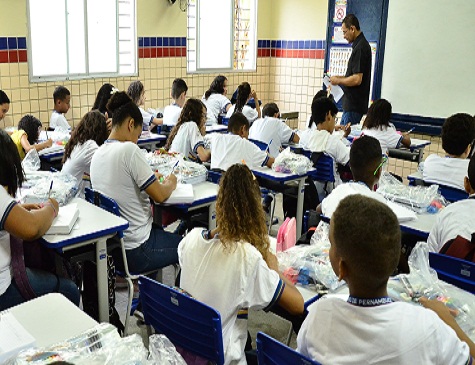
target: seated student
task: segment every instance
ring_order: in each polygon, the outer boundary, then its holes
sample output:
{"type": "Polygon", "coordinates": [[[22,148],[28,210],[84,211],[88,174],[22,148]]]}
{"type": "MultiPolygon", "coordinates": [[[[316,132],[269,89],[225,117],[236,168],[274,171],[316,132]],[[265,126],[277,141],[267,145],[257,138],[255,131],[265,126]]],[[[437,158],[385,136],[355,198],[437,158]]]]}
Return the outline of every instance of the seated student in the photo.
{"type": "Polygon", "coordinates": [[[21,160],[23,160],[25,156],[31,149],[35,149],[38,151],[48,147],[51,147],[53,142],[51,138],[41,143],[37,143],[40,134],[42,123],[38,119],[31,115],[25,115],[20,121],[18,125],[18,129],[11,134],[11,138],[15,144],[19,153],[21,160]]]}
{"type": "Polygon", "coordinates": [[[202,102],[197,99],[191,98],[186,101],[177,123],[173,128],[168,138],[165,148],[171,152],[179,152],[185,157],[189,157],[193,160],[199,159],[204,162],[210,160],[210,151],[204,148],[204,136],[206,132],[205,128],[206,120],[206,108],[202,102]]]}
{"type": "MultiPolygon", "coordinates": [[[[10,234],[26,241],[38,239],[48,230],[57,214],[59,207],[56,199],[50,199],[42,204],[16,204],[15,195],[25,179],[19,155],[17,149],[9,135],[4,131],[0,129],[0,267],[0,312],[25,301],[16,283],[12,278],[12,254],[10,244],[10,234]]],[[[80,296],[77,286],[71,281],[46,272],[27,268],[26,272],[31,286],[36,295],[40,296],[49,293],[58,292],[64,295],[75,304],[79,306],[80,296]]]]}
{"type": "Polygon", "coordinates": [[[300,139],[298,135],[292,131],[292,129],[285,123],[282,120],[278,119],[280,114],[278,106],[274,103],[269,103],[264,106],[262,111],[263,117],[256,120],[249,129],[249,138],[263,142],[268,144],[269,155],[275,158],[279,153],[283,143],[298,143],[300,139]]]}
{"type": "MultiPolygon", "coordinates": [[[[312,104],[312,115],[310,123],[316,125],[316,129],[312,129],[311,125],[308,126],[309,129],[300,132],[300,146],[313,152],[323,152],[333,158],[334,162],[334,166],[335,186],[339,185],[342,181],[337,171],[337,164],[347,165],[349,158],[349,148],[341,141],[340,137],[333,135],[335,128],[335,118],[338,111],[337,107],[331,99],[325,97],[315,99],[312,104]]],[[[348,136],[351,131],[350,125],[346,125],[345,129],[344,139],[348,136]]]]}
{"type": "Polygon", "coordinates": [[[104,114],[107,120],[107,125],[109,133],[112,127],[112,122],[111,115],[108,115],[106,106],[113,93],[118,91],[111,83],[106,83],[102,85],[97,94],[95,101],[91,110],[99,110],[103,114],[104,114]]]}
{"type": "Polygon", "coordinates": [[[0,120],[4,120],[3,119],[8,112],[9,110],[10,104],[10,100],[7,95],[3,90],[0,90],[0,120]]]}
{"type": "Polygon", "coordinates": [[[463,332],[443,302],[421,298],[418,302],[432,311],[412,303],[393,302],[387,293],[387,280],[398,264],[400,249],[400,229],[396,216],[385,204],[361,195],[355,195],[343,199],[334,213],[330,225],[330,240],[331,244],[329,256],[333,270],[340,280],[345,280],[348,285],[350,295],[347,301],[334,297],[323,298],[308,307],[309,312],[299,332],[297,340],[297,348],[299,352],[323,364],[376,364],[380,365],[433,364],[470,364],[475,353],[475,344],[463,332]]]}
{"type": "Polygon", "coordinates": [[[464,178],[468,167],[469,161],[467,158],[469,155],[472,141],[475,139],[475,118],[465,113],[457,113],[446,119],[442,127],[441,140],[442,138],[442,146],[446,154],[443,158],[435,153],[428,156],[423,165],[423,180],[432,183],[440,184],[464,190],[464,178]]]}
{"type": "Polygon", "coordinates": [[[70,108],[70,92],[65,86],[59,86],[55,88],[53,95],[54,103],[54,109],[51,116],[49,123],[49,128],[54,130],[57,127],[61,127],[65,129],[71,129],[71,127],[63,114],[66,114],[70,108]]]}
{"type": "Polygon", "coordinates": [[[227,91],[227,77],[220,75],[215,78],[211,84],[209,89],[205,93],[202,98],[202,100],[205,105],[207,109],[207,125],[212,125],[218,123],[218,118],[221,113],[226,113],[231,106],[230,100],[226,97],[227,91]]]}
{"type": "Polygon", "coordinates": [[[245,349],[247,334],[247,317],[249,309],[269,309],[276,304],[293,315],[302,314],[304,309],[303,299],[300,293],[289,280],[280,273],[276,256],[269,249],[269,239],[265,222],[264,212],[261,206],[260,190],[256,180],[247,165],[235,164],[226,171],[221,179],[216,206],[216,213],[219,227],[211,232],[197,227],[184,237],[178,248],[181,270],[180,286],[198,300],[216,309],[221,315],[225,364],[246,364],[245,349]]]}
{"type": "Polygon", "coordinates": [[[398,133],[395,127],[390,121],[392,110],[391,104],[386,99],[379,99],[372,104],[368,110],[367,115],[363,124],[363,134],[374,137],[379,140],[383,152],[387,154],[389,149],[399,148],[401,144],[406,147],[410,147],[411,143],[411,140],[408,133],[398,133]]]}
{"type": "Polygon", "coordinates": [[[471,157],[468,168],[468,174],[464,179],[465,191],[469,194],[469,198],[467,199],[452,203],[442,210],[437,216],[437,220],[430,232],[427,242],[431,251],[435,252],[439,252],[448,241],[460,236],[470,241],[473,232],[475,234],[475,220],[472,213],[475,212],[475,155],[471,157]]]}
{"type": "Polygon", "coordinates": [[[237,112],[231,116],[228,126],[229,134],[213,133],[211,136],[211,169],[226,170],[233,164],[244,162],[251,169],[257,168],[263,166],[271,167],[275,159],[269,156],[265,151],[260,150],[258,146],[248,140],[249,130],[249,120],[241,113],[237,112]]]}
{"type": "Polygon", "coordinates": [[[128,88],[127,93],[134,103],[138,106],[144,120],[143,125],[143,130],[149,131],[151,125],[163,125],[163,119],[159,118],[143,109],[144,104],[146,99],[145,95],[145,91],[143,83],[138,80],[131,83],[128,88]]]}
{"type": "Polygon", "coordinates": [[[163,117],[163,125],[173,126],[177,124],[181,112],[186,100],[186,95],[188,88],[186,83],[182,78],[178,78],[173,81],[172,85],[171,96],[173,99],[173,104],[169,105],[164,108],[163,117]]]}
{"type": "Polygon", "coordinates": [[[255,109],[246,104],[252,98],[257,101],[257,95],[255,90],[251,90],[251,85],[247,82],[243,82],[238,86],[238,90],[236,104],[232,105],[227,111],[226,118],[230,118],[234,113],[239,112],[243,113],[249,121],[252,124],[256,119],[261,117],[261,112],[259,103],[257,103],[255,109]]]}
{"type": "MultiPolygon", "coordinates": [[[[178,262],[177,249],[181,237],[152,226],[152,215],[149,197],[158,202],[162,202],[168,198],[176,187],[176,176],[172,174],[164,179],[163,184],[158,181],[159,175],[153,173],[137,143],[142,130],[143,119],[139,109],[132,101],[125,92],[116,92],[109,101],[107,107],[112,116],[112,131],[107,141],[97,150],[92,159],[90,170],[92,187],[115,200],[119,207],[121,216],[129,222],[129,226],[124,232],[124,240],[129,268],[131,272],[144,272],[164,267],[178,262]]],[[[120,262],[121,258],[113,253],[114,261],[120,262]]]]}
{"type": "Polygon", "coordinates": [[[63,162],[62,173],[67,173],[73,176],[77,179],[79,190],[79,195],[84,197],[84,187],[90,187],[90,166],[92,158],[97,149],[103,144],[108,137],[109,133],[107,129],[106,117],[97,110],[93,110],[86,113],[72,134],[71,138],[66,145],[62,162],[63,162]]]}
{"type": "MultiPolygon", "coordinates": [[[[312,105],[315,100],[320,98],[327,97],[331,100],[334,101],[333,95],[332,94],[328,94],[328,90],[319,90],[314,96],[312,100],[312,105]]],[[[307,120],[307,129],[310,129],[315,130],[317,126],[315,122],[314,124],[313,121],[311,113],[307,120]]],[[[335,129],[338,127],[340,126],[336,126],[335,129]]]]}

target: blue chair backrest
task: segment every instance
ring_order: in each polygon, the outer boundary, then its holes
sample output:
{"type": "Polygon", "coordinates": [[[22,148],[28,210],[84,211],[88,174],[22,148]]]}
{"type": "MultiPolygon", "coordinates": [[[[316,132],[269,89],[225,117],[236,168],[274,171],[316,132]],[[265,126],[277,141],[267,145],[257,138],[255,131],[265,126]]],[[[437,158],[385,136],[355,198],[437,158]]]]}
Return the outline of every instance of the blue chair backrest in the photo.
{"type": "Polygon", "coordinates": [[[450,202],[455,202],[460,200],[467,199],[469,195],[466,191],[459,189],[439,184],[439,189],[441,194],[444,198],[450,202]]]}
{"type": "Polygon", "coordinates": [[[86,187],[85,190],[85,199],[89,202],[117,216],[120,216],[120,212],[118,204],[113,199],[106,196],[97,191],[86,187]]]}
{"type": "Polygon", "coordinates": [[[224,364],[224,355],[221,320],[220,314],[214,309],[176,290],[166,286],[147,277],[141,276],[139,282],[140,294],[145,323],[152,326],[156,332],[166,335],[173,344],[218,365],[224,364]]]}
{"type": "Polygon", "coordinates": [[[474,263],[450,256],[438,253],[430,252],[429,255],[429,265],[437,272],[439,279],[443,280],[451,284],[469,292],[475,295],[475,263],[474,263]]]}
{"type": "Polygon", "coordinates": [[[258,361],[259,365],[300,365],[298,364],[307,365],[320,365],[320,363],[312,360],[261,332],[258,332],[256,341],[257,343],[258,361]]]}
{"type": "Polygon", "coordinates": [[[312,179],[319,181],[331,182],[335,181],[334,171],[334,167],[333,158],[327,155],[322,154],[318,159],[314,165],[315,171],[311,175],[312,179]]]}
{"type": "Polygon", "coordinates": [[[219,184],[220,178],[221,180],[222,172],[211,170],[208,171],[207,180],[216,184],[219,184]]]}
{"type": "Polygon", "coordinates": [[[253,139],[249,139],[249,141],[253,143],[257,146],[258,146],[260,150],[265,151],[267,149],[268,145],[267,143],[257,140],[253,139]]]}

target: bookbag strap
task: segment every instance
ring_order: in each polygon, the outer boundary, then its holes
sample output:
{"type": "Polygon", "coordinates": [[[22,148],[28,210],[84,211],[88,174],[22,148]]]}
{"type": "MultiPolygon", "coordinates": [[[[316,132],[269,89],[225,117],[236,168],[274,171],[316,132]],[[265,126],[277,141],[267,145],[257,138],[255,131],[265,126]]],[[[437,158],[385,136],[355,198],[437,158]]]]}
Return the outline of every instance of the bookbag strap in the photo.
{"type": "Polygon", "coordinates": [[[37,296],[31,286],[27,275],[25,263],[24,258],[23,241],[14,236],[10,234],[11,261],[12,268],[13,274],[13,278],[17,286],[20,293],[25,300],[30,300],[36,298],[37,296]]]}

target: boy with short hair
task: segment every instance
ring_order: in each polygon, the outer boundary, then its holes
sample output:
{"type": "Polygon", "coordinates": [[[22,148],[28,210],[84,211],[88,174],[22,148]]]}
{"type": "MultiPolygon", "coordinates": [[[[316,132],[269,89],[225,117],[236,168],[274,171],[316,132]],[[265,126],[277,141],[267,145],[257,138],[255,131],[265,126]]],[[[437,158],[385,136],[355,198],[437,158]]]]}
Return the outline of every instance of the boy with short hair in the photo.
{"type": "Polygon", "coordinates": [[[442,157],[436,154],[431,154],[425,161],[423,167],[423,180],[432,183],[440,184],[464,190],[464,179],[468,166],[469,160],[466,158],[469,156],[471,145],[475,137],[475,118],[468,114],[462,113],[458,113],[447,118],[442,127],[441,139],[443,148],[446,153],[446,157],[442,157]]]}
{"type": "Polygon", "coordinates": [[[433,311],[409,303],[392,301],[387,292],[387,280],[398,264],[400,248],[400,230],[396,216],[385,204],[361,195],[356,195],[344,198],[334,213],[330,225],[330,239],[331,245],[329,255],[332,267],[340,280],[345,280],[348,285],[350,295],[347,301],[334,297],[322,298],[309,307],[309,313],[298,335],[298,351],[323,364],[402,364],[471,364],[475,351],[475,345],[461,329],[451,315],[449,309],[441,302],[420,298],[419,303],[433,311]]]}
{"type": "Polygon", "coordinates": [[[57,127],[61,127],[67,129],[71,129],[71,127],[63,114],[67,113],[70,108],[70,92],[65,86],[59,86],[55,88],[53,95],[54,103],[54,109],[51,116],[49,124],[49,129],[54,129],[57,127]]]}
{"type": "Polygon", "coordinates": [[[181,113],[183,106],[186,100],[186,95],[188,88],[186,83],[182,78],[177,78],[172,82],[171,96],[173,99],[173,103],[170,105],[165,107],[163,115],[163,125],[174,126],[177,122],[181,113]]]}
{"type": "Polygon", "coordinates": [[[226,171],[231,165],[238,163],[245,163],[251,169],[263,166],[271,167],[275,159],[270,156],[264,151],[248,140],[249,130],[250,127],[248,119],[240,112],[236,112],[229,120],[228,127],[229,134],[213,133],[211,136],[211,169],[217,169],[226,171]]]}

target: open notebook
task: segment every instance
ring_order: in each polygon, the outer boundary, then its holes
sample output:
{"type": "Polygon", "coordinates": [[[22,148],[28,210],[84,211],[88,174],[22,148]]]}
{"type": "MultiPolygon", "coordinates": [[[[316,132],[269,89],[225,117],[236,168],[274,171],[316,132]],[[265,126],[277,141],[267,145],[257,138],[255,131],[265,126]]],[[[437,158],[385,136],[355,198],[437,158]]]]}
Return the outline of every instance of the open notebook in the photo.
{"type": "Polygon", "coordinates": [[[13,314],[7,310],[0,313],[0,364],[4,364],[9,359],[17,355],[22,350],[35,346],[36,342],[35,338],[17,321],[13,314]]]}
{"type": "Polygon", "coordinates": [[[72,203],[59,208],[58,216],[54,220],[50,228],[45,234],[69,234],[71,231],[79,216],[79,209],[77,208],[77,204],[72,203]]]}
{"type": "Polygon", "coordinates": [[[163,203],[167,204],[188,204],[193,202],[194,198],[193,185],[189,184],[186,184],[178,183],[176,188],[172,193],[170,197],[163,203]]]}

